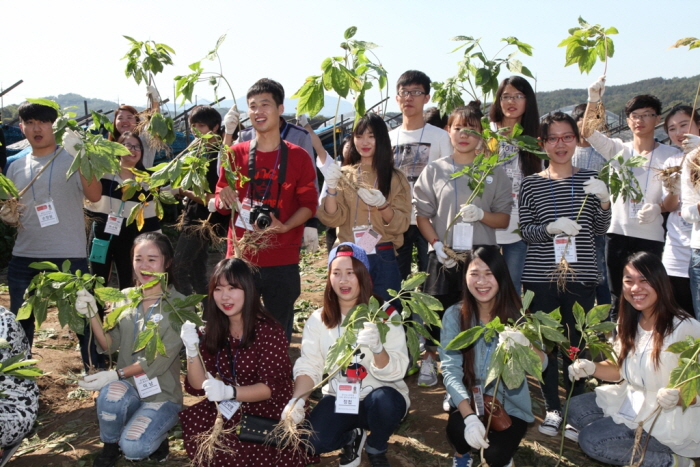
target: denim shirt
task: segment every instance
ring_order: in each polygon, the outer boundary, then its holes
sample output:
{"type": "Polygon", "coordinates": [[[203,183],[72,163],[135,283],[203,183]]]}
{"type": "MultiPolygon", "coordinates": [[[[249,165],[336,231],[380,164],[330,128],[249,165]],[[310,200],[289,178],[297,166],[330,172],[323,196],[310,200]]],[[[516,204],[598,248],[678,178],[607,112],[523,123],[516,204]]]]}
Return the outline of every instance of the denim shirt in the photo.
{"type": "MultiPolygon", "coordinates": [[[[448,343],[461,332],[460,315],[461,301],[447,309],[442,320],[440,356],[444,384],[451,397],[451,405],[457,407],[461,401],[470,399],[469,390],[464,386],[463,360],[461,350],[444,350],[448,343]]],[[[518,388],[508,389],[501,380],[498,391],[498,397],[508,414],[528,422],[534,421],[527,379],[518,388]]],[[[491,359],[495,353],[498,342],[495,338],[488,344],[482,335],[475,344],[475,377],[485,379],[491,359]],[[489,360],[485,361],[489,346],[491,347],[489,360]]],[[[495,379],[485,389],[486,394],[493,395],[495,384],[495,379]]],[[[546,366],[546,360],[543,364],[543,371],[546,366]]]]}

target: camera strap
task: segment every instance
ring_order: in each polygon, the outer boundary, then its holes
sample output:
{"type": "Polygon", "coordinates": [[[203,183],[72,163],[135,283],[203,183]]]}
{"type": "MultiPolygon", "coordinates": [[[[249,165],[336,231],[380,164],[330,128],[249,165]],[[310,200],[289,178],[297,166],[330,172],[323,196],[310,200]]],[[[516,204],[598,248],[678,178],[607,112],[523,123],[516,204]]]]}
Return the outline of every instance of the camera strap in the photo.
{"type": "MultiPolygon", "coordinates": [[[[281,139],[280,142],[279,165],[272,169],[276,169],[278,173],[278,187],[277,202],[275,208],[279,208],[279,199],[281,195],[282,188],[286,178],[288,155],[288,149],[285,141],[281,139]]],[[[249,148],[248,171],[248,175],[251,180],[251,184],[255,178],[255,171],[257,139],[252,139],[249,148]]],[[[268,183],[268,191],[272,183],[272,177],[268,183]]],[[[250,190],[252,201],[254,190],[250,190]]],[[[261,201],[265,201],[264,197],[261,201]]]]}

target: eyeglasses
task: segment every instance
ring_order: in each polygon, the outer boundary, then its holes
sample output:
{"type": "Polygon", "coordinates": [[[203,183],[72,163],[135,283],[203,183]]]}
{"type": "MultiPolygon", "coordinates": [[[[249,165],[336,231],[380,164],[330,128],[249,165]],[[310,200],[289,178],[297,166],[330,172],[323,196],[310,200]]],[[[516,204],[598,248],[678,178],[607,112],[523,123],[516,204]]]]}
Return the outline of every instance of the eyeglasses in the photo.
{"type": "Polygon", "coordinates": [[[566,135],[559,137],[553,136],[549,136],[544,139],[547,144],[554,145],[558,144],[559,141],[563,141],[565,143],[571,143],[575,141],[577,137],[573,134],[566,134],[566,135]]]}
{"type": "Polygon", "coordinates": [[[141,152],[141,147],[138,145],[132,145],[128,143],[125,143],[124,145],[128,150],[132,151],[136,151],[141,152]]]}
{"type": "Polygon", "coordinates": [[[653,113],[635,114],[633,113],[628,116],[628,118],[633,121],[643,120],[647,120],[649,119],[657,116],[657,114],[653,113]]]}
{"type": "Polygon", "coordinates": [[[398,96],[405,98],[409,96],[410,95],[411,96],[418,97],[427,94],[426,92],[419,90],[402,90],[398,92],[398,96]]]}
{"type": "Polygon", "coordinates": [[[525,100],[526,96],[522,94],[508,95],[503,94],[500,98],[501,101],[516,101],[525,100]]]}

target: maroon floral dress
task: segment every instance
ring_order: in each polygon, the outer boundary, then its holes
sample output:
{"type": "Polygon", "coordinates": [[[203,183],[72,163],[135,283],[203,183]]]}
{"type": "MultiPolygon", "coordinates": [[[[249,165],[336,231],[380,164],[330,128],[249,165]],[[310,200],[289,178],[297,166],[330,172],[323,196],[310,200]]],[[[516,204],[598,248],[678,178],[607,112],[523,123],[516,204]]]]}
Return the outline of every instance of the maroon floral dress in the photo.
{"type": "MultiPolygon", "coordinates": [[[[240,407],[230,420],[225,420],[224,428],[230,428],[237,425],[243,412],[270,418],[279,419],[284,408],[292,396],[293,388],[291,363],[288,354],[288,343],[280,326],[275,322],[260,318],[256,322],[254,343],[246,348],[240,347],[240,341],[229,335],[228,345],[213,355],[208,352],[204,346],[200,344],[200,351],[208,372],[229,384],[243,386],[263,383],[271,389],[271,396],[268,400],[251,403],[241,403],[240,407]]],[[[235,432],[227,436],[227,443],[236,454],[232,455],[217,452],[209,467],[238,466],[305,466],[307,459],[298,453],[261,444],[240,442],[235,432]]],[[[193,459],[196,453],[197,447],[192,438],[199,433],[207,431],[213,426],[217,413],[215,403],[205,399],[179,413],[183,432],[183,439],[188,456],[193,459]]],[[[185,388],[188,393],[197,396],[205,396],[205,391],[193,389],[186,377],[185,388]]]]}

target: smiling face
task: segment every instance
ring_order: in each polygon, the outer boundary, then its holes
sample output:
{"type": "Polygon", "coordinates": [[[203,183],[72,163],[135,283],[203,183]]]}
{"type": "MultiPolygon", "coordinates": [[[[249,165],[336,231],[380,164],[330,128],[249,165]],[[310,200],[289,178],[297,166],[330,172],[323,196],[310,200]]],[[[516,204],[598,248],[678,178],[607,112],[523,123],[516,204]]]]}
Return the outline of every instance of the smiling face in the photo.
{"type": "Polygon", "coordinates": [[[279,118],[282,114],[284,110],[284,105],[277,106],[271,93],[265,92],[251,96],[248,100],[248,113],[253,126],[258,133],[264,133],[272,131],[276,128],[279,128],[279,118]]]}
{"type": "Polygon", "coordinates": [[[372,131],[369,127],[361,134],[353,136],[355,146],[362,159],[360,160],[364,164],[370,164],[375,153],[376,147],[376,141],[372,131]]]}
{"type": "Polygon", "coordinates": [[[148,273],[164,273],[168,265],[165,264],[165,258],[155,242],[149,241],[138,242],[134,247],[134,253],[132,263],[135,277],[140,285],[146,284],[157,277],[148,273]]]}
{"type": "Polygon", "coordinates": [[[476,299],[480,309],[490,309],[493,305],[496,296],[499,290],[498,282],[488,266],[480,258],[474,258],[470,263],[467,269],[466,276],[467,287],[472,296],[476,299]]]}
{"type": "Polygon", "coordinates": [[[56,144],[55,135],[54,137],[52,122],[48,121],[43,121],[32,119],[25,121],[20,121],[20,128],[27,139],[32,148],[33,154],[38,157],[48,154],[54,151],[56,144]]]}
{"type": "Polygon", "coordinates": [[[650,284],[644,276],[636,269],[629,264],[625,266],[623,273],[623,296],[635,309],[641,312],[653,312],[655,306],[658,298],[656,290],[650,284]]]}
{"type": "Polygon", "coordinates": [[[221,277],[213,292],[213,297],[217,307],[220,310],[231,319],[237,320],[241,318],[241,314],[245,301],[245,292],[240,288],[238,288],[228,283],[225,277],[221,277]]]}
{"type": "Polygon", "coordinates": [[[114,124],[116,129],[120,134],[124,133],[128,131],[132,131],[137,124],[137,120],[136,116],[132,113],[126,110],[119,110],[116,116],[114,124]]]}
{"type": "Polygon", "coordinates": [[[455,120],[451,125],[449,129],[449,133],[452,145],[454,149],[455,153],[466,155],[474,154],[481,138],[471,133],[461,130],[473,130],[481,132],[481,125],[475,125],[463,120],[455,120]]]}
{"type": "Polygon", "coordinates": [[[509,83],[504,89],[504,91],[501,96],[500,105],[505,118],[520,120],[525,111],[526,105],[526,99],[524,93],[520,91],[509,83]]]}
{"type": "Polygon", "coordinates": [[[134,136],[131,136],[125,139],[122,144],[128,148],[130,152],[130,155],[120,156],[120,166],[123,168],[134,168],[142,156],[140,141],[134,136]]]}
{"type": "Polygon", "coordinates": [[[576,135],[569,122],[563,121],[554,121],[549,125],[547,137],[545,141],[545,150],[550,159],[550,165],[557,165],[562,166],[571,164],[571,160],[577,146],[576,135]]]}
{"type": "Polygon", "coordinates": [[[355,305],[360,294],[359,282],[353,268],[352,260],[350,256],[339,256],[331,262],[330,277],[330,281],[332,289],[337,295],[339,304],[341,308],[351,307],[355,305]]]}
{"type": "Polygon", "coordinates": [[[696,123],[691,118],[689,114],[679,111],[669,118],[667,124],[667,133],[673,144],[680,147],[684,139],[686,134],[700,135],[700,132],[696,123]]]}

